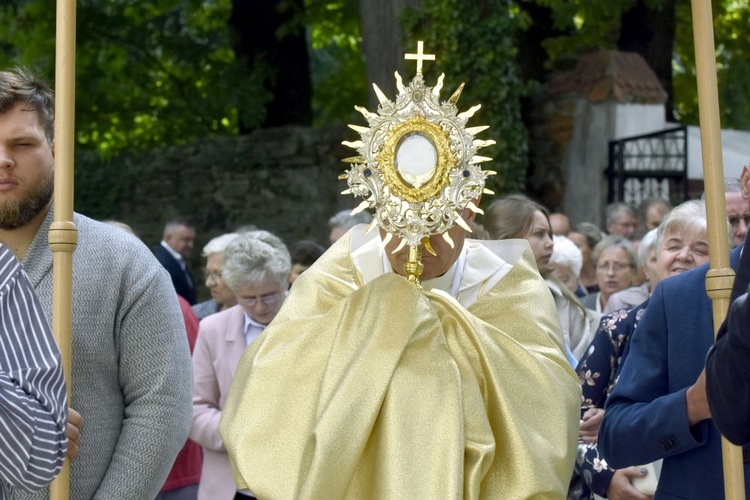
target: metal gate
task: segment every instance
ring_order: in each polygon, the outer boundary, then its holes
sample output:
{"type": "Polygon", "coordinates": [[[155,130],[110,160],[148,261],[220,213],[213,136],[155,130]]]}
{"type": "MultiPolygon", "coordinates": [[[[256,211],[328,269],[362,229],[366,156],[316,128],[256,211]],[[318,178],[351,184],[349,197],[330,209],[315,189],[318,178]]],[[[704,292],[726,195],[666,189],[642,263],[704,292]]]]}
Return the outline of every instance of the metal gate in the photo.
{"type": "Polygon", "coordinates": [[[662,198],[676,205],[688,199],[687,126],[681,126],[653,133],[621,139],[609,142],[609,159],[607,171],[608,185],[608,203],[618,201],[627,203],[635,207],[648,198],[662,198]]]}

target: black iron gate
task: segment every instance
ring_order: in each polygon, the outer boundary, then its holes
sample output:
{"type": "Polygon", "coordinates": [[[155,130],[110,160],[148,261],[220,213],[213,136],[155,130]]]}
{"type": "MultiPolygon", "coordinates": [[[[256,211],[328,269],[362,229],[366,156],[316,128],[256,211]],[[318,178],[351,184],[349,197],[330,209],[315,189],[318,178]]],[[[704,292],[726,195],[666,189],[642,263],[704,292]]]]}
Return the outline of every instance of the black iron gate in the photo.
{"type": "Polygon", "coordinates": [[[619,201],[628,203],[635,207],[648,198],[662,198],[676,205],[688,199],[687,126],[681,126],[653,133],[621,139],[609,142],[609,162],[607,171],[608,185],[608,203],[619,201]]]}

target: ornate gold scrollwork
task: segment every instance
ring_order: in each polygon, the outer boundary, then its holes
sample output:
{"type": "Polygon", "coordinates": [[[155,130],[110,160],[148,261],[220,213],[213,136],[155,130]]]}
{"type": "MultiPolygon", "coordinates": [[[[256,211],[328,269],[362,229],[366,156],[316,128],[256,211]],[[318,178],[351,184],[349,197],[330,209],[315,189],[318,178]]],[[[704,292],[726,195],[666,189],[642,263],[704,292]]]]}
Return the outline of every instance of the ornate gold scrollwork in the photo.
{"type": "Polygon", "coordinates": [[[487,126],[466,127],[467,120],[480,108],[478,104],[459,114],[457,104],[463,84],[443,103],[439,98],[444,76],[440,76],[435,87],[427,87],[421,73],[421,62],[434,59],[434,55],[423,54],[423,44],[419,41],[418,52],[407,57],[418,61],[417,74],[406,87],[399,74],[395,73],[398,95],[393,102],[373,83],[374,89],[379,102],[377,114],[359,106],[355,107],[367,119],[368,126],[348,125],[362,137],[355,141],[344,141],[343,144],[357,151],[358,155],[344,159],[350,166],[341,178],[347,180],[348,188],[342,192],[363,199],[353,213],[367,209],[374,210],[374,219],[368,231],[378,225],[388,234],[384,245],[393,237],[401,238],[401,242],[394,252],[398,252],[405,246],[409,247],[407,272],[409,280],[417,284],[422,271],[421,249],[424,245],[434,254],[429,244],[429,237],[439,234],[452,248],[453,242],[448,232],[455,223],[471,232],[461,216],[465,208],[481,213],[473,202],[482,192],[493,193],[485,188],[485,178],[495,172],[482,169],[479,164],[490,159],[476,154],[479,149],[494,144],[493,140],[479,140],[474,137],[487,126]]]}
{"type": "Polygon", "coordinates": [[[449,136],[439,125],[432,123],[422,116],[413,116],[406,121],[395,126],[389,132],[381,150],[376,159],[381,168],[384,177],[384,181],[392,190],[393,194],[406,201],[413,202],[422,202],[440,194],[441,190],[450,184],[449,174],[456,164],[456,158],[450,149],[449,136]],[[428,139],[435,149],[437,158],[434,173],[428,181],[420,186],[416,187],[408,182],[399,171],[396,161],[398,148],[402,141],[412,134],[419,134],[428,139]]]}

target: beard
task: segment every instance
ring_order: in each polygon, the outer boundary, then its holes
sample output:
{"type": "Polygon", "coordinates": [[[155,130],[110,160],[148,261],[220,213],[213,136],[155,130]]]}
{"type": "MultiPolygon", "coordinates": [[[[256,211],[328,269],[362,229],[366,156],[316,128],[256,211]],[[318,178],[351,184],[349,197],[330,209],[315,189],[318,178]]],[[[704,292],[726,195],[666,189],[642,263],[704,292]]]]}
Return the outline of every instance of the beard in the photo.
{"type": "Polygon", "coordinates": [[[54,186],[54,177],[50,172],[40,183],[29,190],[22,199],[10,201],[0,204],[0,229],[5,230],[13,230],[24,226],[28,223],[44,210],[52,198],[54,186]]]}

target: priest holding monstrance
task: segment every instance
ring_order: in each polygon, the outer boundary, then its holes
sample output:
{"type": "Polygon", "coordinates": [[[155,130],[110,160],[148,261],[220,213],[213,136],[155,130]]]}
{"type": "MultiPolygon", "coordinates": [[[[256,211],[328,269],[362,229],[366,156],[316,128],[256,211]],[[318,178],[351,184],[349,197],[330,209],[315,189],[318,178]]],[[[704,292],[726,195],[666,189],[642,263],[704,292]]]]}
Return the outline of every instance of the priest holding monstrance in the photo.
{"type": "Polygon", "coordinates": [[[423,499],[565,497],[573,466],[579,419],[580,387],[563,351],[563,340],[553,300],[535,266],[533,254],[525,240],[480,241],[467,238],[487,176],[493,173],[479,166],[490,159],[477,155],[478,149],[493,142],[474,138],[487,127],[465,127],[478,105],[460,114],[456,106],[461,87],[446,101],[439,101],[443,75],[434,87],[426,86],[421,73],[422,43],[416,56],[417,74],[406,87],[396,72],[398,95],[393,103],[375,86],[380,103],[376,114],[359,107],[369,126],[350,126],[362,136],[357,142],[344,142],[359,154],[347,160],[347,192],[364,200],[356,210],[373,210],[373,223],[353,228],[297,280],[277,318],[244,354],[224,410],[220,428],[240,488],[261,499],[423,499]]]}

